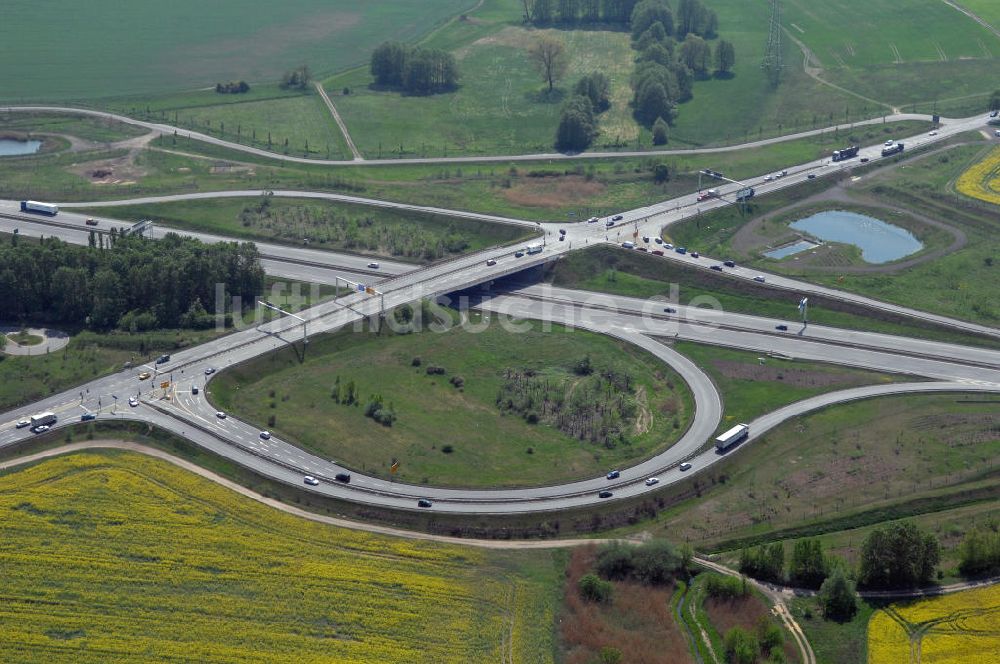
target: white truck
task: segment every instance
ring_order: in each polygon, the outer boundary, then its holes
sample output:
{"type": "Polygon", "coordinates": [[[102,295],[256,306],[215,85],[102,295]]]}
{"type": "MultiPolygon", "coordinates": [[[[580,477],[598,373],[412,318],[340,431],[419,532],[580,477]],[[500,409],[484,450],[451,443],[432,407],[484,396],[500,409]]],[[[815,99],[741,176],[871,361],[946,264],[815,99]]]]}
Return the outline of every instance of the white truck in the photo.
{"type": "Polygon", "coordinates": [[[51,425],[57,421],[57,416],[52,412],[44,412],[30,417],[30,426],[33,428],[44,425],[51,425]]]}
{"type": "Polygon", "coordinates": [[[544,247],[543,243],[535,243],[527,246],[525,250],[527,254],[531,255],[532,254],[537,254],[542,252],[544,247]]]}
{"type": "Polygon", "coordinates": [[[717,451],[723,452],[730,448],[739,442],[747,438],[749,431],[748,425],[744,424],[739,424],[717,437],[715,441],[717,451]]]}
{"type": "Polygon", "coordinates": [[[34,212],[54,216],[58,213],[59,209],[57,205],[28,200],[20,201],[20,208],[22,212],[34,212]]]}

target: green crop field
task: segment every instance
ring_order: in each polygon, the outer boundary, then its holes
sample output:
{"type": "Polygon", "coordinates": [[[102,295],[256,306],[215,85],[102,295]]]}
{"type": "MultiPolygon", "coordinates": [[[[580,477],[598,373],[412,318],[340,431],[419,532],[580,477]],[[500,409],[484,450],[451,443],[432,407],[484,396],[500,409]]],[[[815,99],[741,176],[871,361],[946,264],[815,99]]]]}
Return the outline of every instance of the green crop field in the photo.
{"type": "Polygon", "coordinates": [[[784,3],[783,22],[787,35],[805,43],[819,61],[823,77],[850,90],[883,103],[898,106],[915,102],[928,102],[988,92],[994,87],[997,58],[1000,54],[1000,37],[940,0],[834,0],[818,3],[807,0],[789,0],[784,3]]]}
{"type": "Polygon", "coordinates": [[[4,601],[0,610],[0,647],[6,661],[106,662],[144,659],[235,663],[253,661],[282,662],[325,661],[372,663],[431,661],[449,663],[512,661],[551,662],[555,646],[552,625],[560,602],[562,574],[555,556],[548,552],[500,552],[371,535],[323,524],[280,512],[161,460],[108,450],[60,457],[0,475],[0,506],[9,517],[0,521],[0,566],[4,571],[4,601]]]}
{"type": "Polygon", "coordinates": [[[495,321],[487,327],[478,315],[471,313],[470,322],[485,329],[477,333],[457,326],[445,333],[425,332],[384,336],[346,330],[312,342],[303,365],[289,351],[265,356],[222,373],[209,387],[210,397],[219,407],[360,472],[386,477],[393,457],[401,461],[397,478],[410,483],[487,487],[546,484],[602,474],[612,467],[623,466],[668,447],[684,433],[694,408],[686,386],[670,368],[632,346],[592,333],[555,327],[548,333],[540,323],[518,322],[527,328],[522,333],[508,332],[495,321]],[[593,440],[589,429],[571,435],[582,411],[574,410],[578,402],[587,402],[603,415],[609,435],[593,440]],[[594,380],[610,374],[629,377],[630,388],[608,387],[613,404],[594,406],[590,401],[594,380]],[[375,392],[398,417],[390,426],[383,426],[365,414],[375,392]],[[535,394],[527,410],[501,410],[500,404],[526,393],[535,394]],[[361,403],[349,405],[332,397],[354,383],[361,403]],[[582,376],[573,369],[586,356],[593,362],[593,374],[582,376]],[[428,372],[435,366],[445,370],[440,376],[428,372]],[[555,403],[566,416],[556,416],[555,403]]]}
{"type": "Polygon", "coordinates": [[[976,16],[990,24],[995,29],[1000,29],[1000,6],[993,0],[961,0],[959,3],[962,7],[974,13],[976,16]]]}
{"type": "Polygon", "coordinates": [[[373,47],[385,39],[413,39],[472,6],[475,0],[396,0],[392,2],[351,2],[344,0],[290,0],[278,3],[261,0],[219,0],[209,3],[192,0],[179,0],[169,3],[141,0],[125,3],[97,0],[88,4],[82,17],[79,3],[63,0],[39,3],[28,0],[6,0],[0,30],[0,98],[7,101],[85,99],[205,87],[233,79],[245,79],[251,82],[275,81],[283,71],[306,63],[316,72],[334,72],[363,63],[373,47]]]}
{"type": "Polygon", "coordinates": [[[529,237],[532,233],[525,227],[399,210],[311,199],[294,199],[270,197],[236,199],[227,198],[126,206],[86,208],[94,214],[123,219],[150,219],[170,227],[211,232],[245,239],[275,241],[332,250],[342,250],[419,262],[426,262],[529,237]]]}

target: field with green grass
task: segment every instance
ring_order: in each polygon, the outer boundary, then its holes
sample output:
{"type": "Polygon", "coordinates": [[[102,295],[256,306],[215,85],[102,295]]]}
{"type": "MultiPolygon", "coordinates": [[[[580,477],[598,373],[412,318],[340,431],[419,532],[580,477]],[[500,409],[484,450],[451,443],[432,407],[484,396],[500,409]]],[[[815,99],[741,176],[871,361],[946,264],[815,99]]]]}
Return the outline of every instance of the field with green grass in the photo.
{"type": "Polygon", "coordinates": [[[143,128],[109,119],[59,114],[31,113],[0,113],[0,133],[31,134],[62,134],[97,143],[107,143],[120,141],[149,133],[143,128]]]}
{"type": "Polygon", "coordinates": [[[689,342],[674,342],[673,348],[691,359],[709,375],[722,397],[725,415],[719,427],[719,431],[727,430],[737,423],[746,422],[784,406],[816,395],[863,385],[882,384],[905,381],[906,376],[855,369],[815,362],[791,360],[769,357],[761,364],[758,353],[711,346],[689,342]]]}
{"type": "Polygon", "coordinates": [[[0,505],[15,517],[0,522],[6,598],[0,611],[0,645],[7,660],[96,662],[141,658],[229,662],[266,661],[415,662],[430,658],[438,662],[518,661],[551,662],[554,655],[553,619],[561,600],[562,566],[551,552],[502,552],[371,535],[315,522],[278,511],[161,460],[126,452],[104,451],[63,456],[0,475],[0,505]]]}
{"type": "Polygon", "coordinates": [[[87,208],[94,214],[125,219],[149,219],[168,227],[217,233],[230,237],[305,245],[316,248],[390,257],[413,262],[427,262],[529,237],[531,233],[523,227],[400,210],[311,199],[294,199],[262,196],[242,199],[227,198],[126,206],[87,208]]]}
{"type": "MultiPolygon", "coordinates": [[[[949,509],[976,507],[981,519],[983,510],[996,512],[998,495],[996,477],[1000,469],[992,463],[1000,449],[1000,438],[996,431],[997,396],[949,394],[884,397],[835,406],[786,423],[734,455],[725,467],[693,480],[701,486],[700,496],[677,505],[660,514],[653,523],[644,523],[644,529],[654,533],[668,533],[676,541],[687,541],[709,550],[736,550],[748,542],[782,540],[847,531],[903,517],[940,514],[949,509]]],[[[851,559],[864,536],[847,534],[837,545],[838,551],[851,559]]]]}
{"type": "Polygon", "coordinates": [[[960,5],[991,25],[993,28],[1000,29],[1000,6],[991,0],[961,0],[960,5]]]}
{"type": "Polygon", "coordinates": [[[226,0],[211,3],[183,0],[168,4],[144,0],[124,4],[101,1],[88,7],[87,20],[81,22],[76,3],[58,0],[40,5],[28,0],[13,0],[5,3],[4,21],[0,33],[0,61],[6,63],[0,75],[0,98],[6,101],[91,99],[129,94],[137,95],[214,86],[216,82],[244,79],[251,83],[276,81],[282,72],[306,63],[317,73],[328,73],[365,63],[371,50],[384,39],[412,40],[474,5],[473,0],[433,0],[359,3],[342,0],[292,0],[278,4],[261,0],[226,0]]]}
{"type": "Polygon", "coordinates": [[[940,0],[907,0],[905,11],[896,0],[833,0],[819,4],[805,0],[790,0],[783,4],[783,23],[788,37],[805,43],[818,61],[822,77],[853,92],[885,104],[901,106],[915,102],[928,102],[991,92],[993,87],[991,76],[1000,55],[1000,38],[985,28],[940,0]]]}
{"type": "Polygon", "coordinates": [[[824,183],[817,181],[799,195],[794,191],[755,200],[750,217],[740,217],[734,209],[724,209],[669,228],[670,237],[717,255],[732,256],[753,265],[909,307],[991,325],[1000,321],[1000,309],[992,291],[1000,264],[1000,249],[993,230],[1000,219],[996,206],[969,200],[955,193],[954,181],[963,171],[983,157],[990,147],[981,143],[961,145],[905,161],[895,168],[874,170],[856,183],[843,183],[831,194],[823,194],[824,183]],[[927,252],[953,242],[960,234],[966,241],[952,251],[910,266],[904,260],[899,268],[851,269],[850,260],[843,271],[819,261],[814,269],[809,261],[774,260],[762,258],[745,235],[752,224],[754,237],[764,244],[772,234],[776,240],[787,236],[786,223],[817,209],[849,209],[853,206],[875,212],[875,216],[916,229],[928,243],[927,252]],[[906,221],[915,216],[927,217],[952,229],[931,228],[928,224],[906,221]],[[811,196],[810,200],[799,206],[798,201],[811,196]]]}
{"type": "Polygon", "coordinates": [[[468,321],[485,329],[478,333],[457,326],[442,334],[433,331],[385,336],[347,330],[313,341],[301,366],[290,351],[265,356],[222,373],[209,387],[210,397],[218,406],[317,453],[368,474],[388,478],[392,458],[401,460],[397,480],[438,485],[489,487],[548,484],[602,474],[612,467],[623,466],[668,447],[684,433],[694,409],[687,388],[672,370],[632,346],[592,333],[555,327],[545,333],[543,324],[524,322],[525,332],[508,332],[495,322],[487,327],[476,313],[468,321]],[[366,414],[375,394],[396,419],[387,427],[366,414]],[[575,365],[589,356],[593,373],[578,372],[575,365]],[[351,385],[359,403],[346,404],[351,385]],[[593,421],[587,413],[601,413],[601,422],[593,421]]]}
{"type": "Polygon", "coordinates": [[[44,155],[0,162],[0,195],[9,198],[29,196],[43,200],[96,201],[162,193],[232,189],[302,189],[338,192],[447,208],[479,211],[532,220],[574,220],[631,209],[696,190],[698,169],[713,168],[740,179],[819,158],[848,141],[879,143],[887,136],[903,136],[924,130],[926,122],[905,122],[880,125],[779,143],[751,151],[733,151],[706,155],[690,154],[638,158],[442,165],[388,165],[333,168],[302,164],[289,164],[213,146],[186,138],[183,134],[153,140],[151,148],[130,156],[122,151],[93,151],[82,153],[44,155]],[[89,174],[96,168],[109,166],[125,175],[118,184],[97,184],[89,174]],[[669,166],[671,178],[661,185],[653,181],[653,168],[661,161],[669,166]]]}
{"type": "MultiPolygon", "coordinates": [[[[798,319],[798,296],[779,289],[742,280],[731,279],[708,270],[690,268],[643,253],[606,246],[599,246],[577,251],[560,259],[547,277],[554,285],[628,296],[637,298],[672,297],[672,289],[676,284],[680,304],[702,304],[717,302],[723,310],[771,317],[792,323],[798,319]]],[[[810,299],[809,323],[839,327],[994,347],[999,346],[995,340],[931,326],[913,319],[889,316],[876,310],[817,297],[810,299]]]]}

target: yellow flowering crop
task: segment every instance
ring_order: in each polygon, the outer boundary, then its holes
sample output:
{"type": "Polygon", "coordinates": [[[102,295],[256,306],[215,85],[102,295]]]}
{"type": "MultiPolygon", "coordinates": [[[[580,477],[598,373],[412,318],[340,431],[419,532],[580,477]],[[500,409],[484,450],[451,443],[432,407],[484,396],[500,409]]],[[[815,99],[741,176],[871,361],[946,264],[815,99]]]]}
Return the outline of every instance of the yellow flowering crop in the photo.
{"type": "Polygon", "coordinates": [[[253,662],[456,663],[550,660],[551,646],[521,639],[543,620],[551,620],[543,605],[523,601],[524,596],[552,594],[543,582],[521,575],[515,566],[495,564],[488,553],[477,549],[377,536],[307,521],[266,507],[162,461],[129,453],[85,453],[56,458],[0,477],[0,572],[4,595],[0,607],[0,652],[2,661],[48,661],[97,662],[140,660],[239,663],[253,662]]]}
{"type": "Polygon", "coordinates": [[[959,192],[967,196],[988,202],[1000,205],[1000,146],[992,150],[985,158],[962,173],[956,183],[956,187],[959,192]]]}
{"type": "Polygon", "coordinates": [[[903,604],[895,604],[874,613],[868,627],[868,664],[961,664],[977,661],[987,662],[1000,661],[1000,586],[990,586],[903,604]]]}

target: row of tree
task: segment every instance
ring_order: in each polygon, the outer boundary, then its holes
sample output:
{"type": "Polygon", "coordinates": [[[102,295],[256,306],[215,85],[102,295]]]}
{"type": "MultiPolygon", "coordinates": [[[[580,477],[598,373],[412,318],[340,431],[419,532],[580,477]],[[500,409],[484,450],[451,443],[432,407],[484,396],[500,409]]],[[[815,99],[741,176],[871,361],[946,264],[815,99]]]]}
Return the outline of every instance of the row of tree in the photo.
{"type": "Polygon", "coordinates": [[[18,241],[17,236],[0,248],[0,309],[8,319],[77,325],[102,330],[118,327],[135,332],[162,327],[209,327],[216,321],[204,308],[214,304],[219,284],[224,290],[228,304],[232,296],[240,296],[243,303],[251,304],[263,288],[264,276],[256,246],[251,243],[226,243],[206,244],[171,233],[161,240],[154,241],[135,236],[120,236],[115,231],[106,242],[92,239],[89,247],[71,245],[52,237],[35,243],[18,241]]]}
{"type": "Polygon", "coordinates": [[[215,91],[221,94],[242,94],[250,91],[250,85],[244,80],[238,81],[231,81],[224,83],[220,82],[216,84],[215,91]]]}
{"type": "MultiPolygon", "coordinates": [[[[561,24],[566,25],[625,24],[634,23],[636,11],[646,4],[643,0],[522,0],[524,21],[539,25],[561,24]]],[[[679,0],[675,25],[673,13],[671,11],[669,28],[672,33],[675,27],[680,38],[690,33],[711,37],[715,35],[718,27],[718,19],[715,11],[704,6],[700,0],[679,0]]]]}
{"type": "Polygon", "coordinates": [[[401,90],[409,94],[426,95],[450,91],[457,88],[459,79],[457,63],[453,55],[443,50],[410,46],[400,42],[388,41],[377,47],[372,54],[370,62],[370,70],[375,80],[376,85],[401,90]]]}

